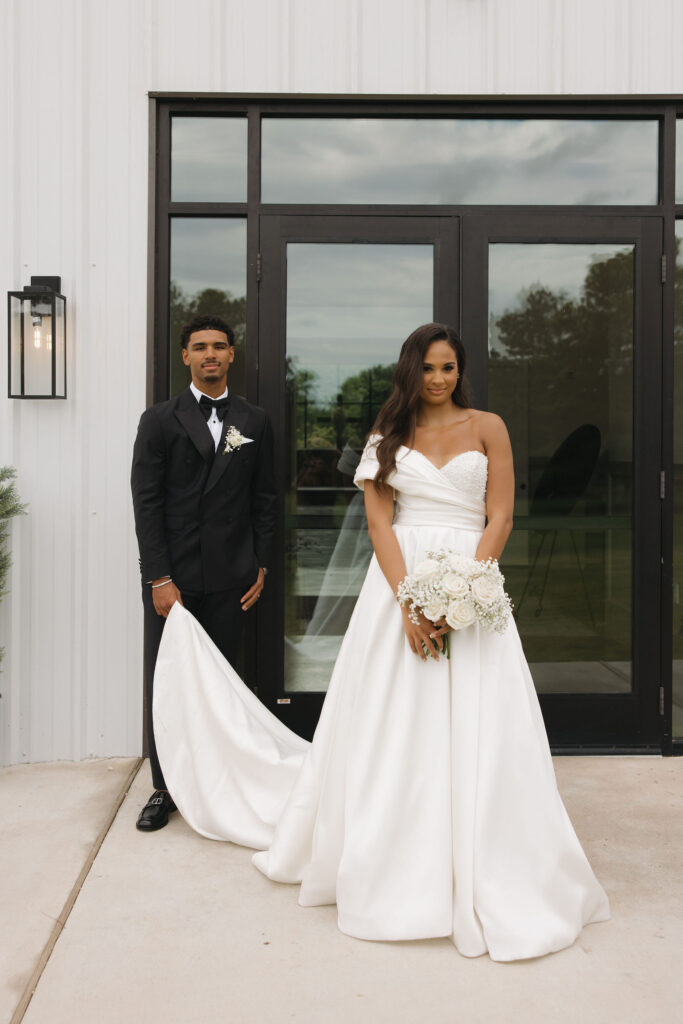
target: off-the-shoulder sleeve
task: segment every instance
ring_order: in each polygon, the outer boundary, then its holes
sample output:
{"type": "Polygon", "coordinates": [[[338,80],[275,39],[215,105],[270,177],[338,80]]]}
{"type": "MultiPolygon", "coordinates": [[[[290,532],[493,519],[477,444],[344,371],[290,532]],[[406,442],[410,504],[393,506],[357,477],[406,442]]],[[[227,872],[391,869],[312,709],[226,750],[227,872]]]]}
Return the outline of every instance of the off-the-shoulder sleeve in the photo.
{"type": "Polygon", "coordinates": [[[363,491],[364,480],[374,480],[379,468],[379,464],[376,454],[376,446],[381,438],[379,434],[375,434],[370,436],[363,452],[354,476],[354,484],[363,491]]]}

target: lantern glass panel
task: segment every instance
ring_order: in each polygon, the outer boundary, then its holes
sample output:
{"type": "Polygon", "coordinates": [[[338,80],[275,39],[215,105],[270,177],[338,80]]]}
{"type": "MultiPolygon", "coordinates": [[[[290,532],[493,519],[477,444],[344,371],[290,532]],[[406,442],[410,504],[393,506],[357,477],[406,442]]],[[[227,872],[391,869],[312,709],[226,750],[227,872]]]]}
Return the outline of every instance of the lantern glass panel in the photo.
{"type": "Polygon", "coordinates": [[[54,336],[53,341],[55,348],[55,397],[66,398],[66,328],[65,299],[61,296],[55,296],[54,336]]]}
{"type": "Polygon", "coordinates": [[[14,295],[10,295],[9,302],[10,357],[10,396],[20,396],[22,392],[22,318],[23,314],[21,297],[14,295]]]}
{"type": "Polygon", "coordinates": [[[41,296],[39,300],[31,299],[24,300],[23,319],[24,351],[24,380],[23,392],[26,397],[52,396],[52,364],[53,326],[52,304],[41,296]]]}

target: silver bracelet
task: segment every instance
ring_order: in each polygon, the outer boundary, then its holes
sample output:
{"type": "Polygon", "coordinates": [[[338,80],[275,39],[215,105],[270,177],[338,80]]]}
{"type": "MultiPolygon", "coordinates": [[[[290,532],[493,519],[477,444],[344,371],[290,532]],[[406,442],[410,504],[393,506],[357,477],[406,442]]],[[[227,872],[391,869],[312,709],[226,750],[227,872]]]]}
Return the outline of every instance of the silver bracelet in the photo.
{"type": "Polygon", "coordinates": [[[158,589],[156,588],[162,587],[174,581],[170,578],[164,581],[156,584],[152,584],[152,589],[158,589]]]}

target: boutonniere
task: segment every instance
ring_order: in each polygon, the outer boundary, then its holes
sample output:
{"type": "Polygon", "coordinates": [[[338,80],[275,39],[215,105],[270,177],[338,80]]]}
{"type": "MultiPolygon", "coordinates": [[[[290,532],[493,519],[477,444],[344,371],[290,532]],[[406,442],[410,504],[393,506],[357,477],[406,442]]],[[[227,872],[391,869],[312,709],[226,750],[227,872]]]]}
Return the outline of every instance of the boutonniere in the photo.
{"type": "Polygon", "coordinates": [[[227,431],[225,439],[225,445],[223,450],[223,454],[229,454],[240,449],[243,444],[250,443],[254,440],[246,437],[234,426],[230,426],[227,431]]]}

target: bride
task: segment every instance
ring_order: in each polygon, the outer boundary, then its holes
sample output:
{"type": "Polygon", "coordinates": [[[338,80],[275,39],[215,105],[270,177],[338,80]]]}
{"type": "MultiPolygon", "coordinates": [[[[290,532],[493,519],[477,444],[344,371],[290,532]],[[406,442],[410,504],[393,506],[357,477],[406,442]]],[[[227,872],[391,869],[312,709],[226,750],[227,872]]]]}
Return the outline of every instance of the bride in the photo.
{"type": "Polygon", "coordinates": [[[461,955],[505,961],[538,956],[570,946],[586,923],[609,919],[608,899],[594,876],[558,793],[541,711],[513,620],[502,635],[471,626],[451,634],[449,659],[441,650],[447,625],[436,628],[422,617],[416,625],[396,601],[397,585],[430,550],[445,547],[482,560],[500,557],[512,526],[513,466],[507,430],[498,416],[470,408],[465,377],[465,351],[455,330],[432,322],[415,330],[402,346],[391,395],[381,411],[354,478],[364,497],[374,554],[335,665],[315,736],[310,744],[284,727],[245,686],[190,614],[177,602],[168,617],[157,662],[154,690],[155,736],[167,786],[184,819],[201,834],[258,849],[252,863],[275,882],[300,883],[300,905],[337,904],[340,930],[357,938],[388,941],[450,936],[461,955]]]}

